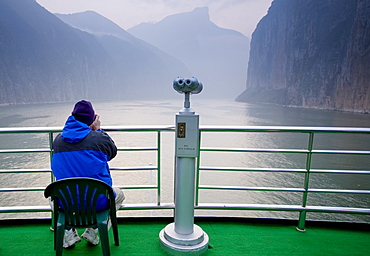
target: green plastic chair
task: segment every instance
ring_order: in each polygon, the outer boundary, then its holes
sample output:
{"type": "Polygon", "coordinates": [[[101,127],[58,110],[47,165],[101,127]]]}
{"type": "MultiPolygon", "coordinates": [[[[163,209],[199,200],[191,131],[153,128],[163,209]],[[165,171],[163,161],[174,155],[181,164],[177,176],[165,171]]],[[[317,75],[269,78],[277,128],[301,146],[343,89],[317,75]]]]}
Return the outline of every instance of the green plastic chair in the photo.
{"type": "Polygon", "coordinates": [[[98,228],[99,232],[103,254],[105,256],[109,256],[110,254],[108,231],[108,223],[110,218],[114,236],[115,245],[119,246],[118,228],[116,216],[115,199],[113,189],[107,184],[99,180],[88,178],[69,178],[59,180],[48,185],[43,193],[46,198],[50,197],[54,204],[54,216],[53,220],[54,236],[54,248],[57,256],[61,256],[63,251],[63,241],[65,229],[76,228],[98,228]],[[108,199],[108,205],[107,209],[97,212],[96,207],[97,200],[100,195],[105,195],[108,199]]]}

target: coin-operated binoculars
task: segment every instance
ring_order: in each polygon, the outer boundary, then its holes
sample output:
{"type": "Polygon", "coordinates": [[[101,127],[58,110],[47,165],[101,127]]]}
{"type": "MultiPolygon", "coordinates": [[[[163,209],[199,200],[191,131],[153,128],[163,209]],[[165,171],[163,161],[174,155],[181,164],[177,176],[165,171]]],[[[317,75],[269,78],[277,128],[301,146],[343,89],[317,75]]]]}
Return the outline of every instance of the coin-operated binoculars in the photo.
{"type": "Polygon", "coordinates": [[[185,79],[181,77],[177,77],[174,81],[173,83],[173,87],[177,92],[186,94],[185,95],[184,107],[185,108],[180,111],[180,114],[195,114],[195,113],[190,107],[190,94],[197,94],[201,92],[203,88],[202,84],[197,78],[193,77],[187,78],[185,79]]]}
{"type": "Polygon", "coordinates": [[[188,254],[193,255],[200,255],[204,253],[208,250],[208,245],[209,239],[207,234],[198,226],[194,224],[194,211],[196,160],[199,150],[199,116],[190,107],[190,94],[197,94],[201,92],[203,88],[203,84],[194,77],[188,78],[177,77],[173,83],[174,90],[185,94],[184,108],[176,115],[176,119],[175,166],[175,204],[174,223],[169,224],[161,231],[159,235],[162,247],[166,252],[172,255],[188,254]]]}

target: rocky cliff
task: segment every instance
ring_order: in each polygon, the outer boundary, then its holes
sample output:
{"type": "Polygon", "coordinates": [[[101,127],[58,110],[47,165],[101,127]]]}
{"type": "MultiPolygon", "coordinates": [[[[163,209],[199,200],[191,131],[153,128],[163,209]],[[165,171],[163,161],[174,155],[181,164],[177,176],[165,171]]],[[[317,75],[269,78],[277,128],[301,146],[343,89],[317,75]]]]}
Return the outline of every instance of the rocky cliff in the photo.
{"type": "Polygon", "coordinates": [[[370,112],[370,0],[274,0],[267,14],[259,23],[252,36],[246,89],[241,95],[237,97],[237,101],[270,103],[291,106],[319,108],[361,112],[370,112]]]}

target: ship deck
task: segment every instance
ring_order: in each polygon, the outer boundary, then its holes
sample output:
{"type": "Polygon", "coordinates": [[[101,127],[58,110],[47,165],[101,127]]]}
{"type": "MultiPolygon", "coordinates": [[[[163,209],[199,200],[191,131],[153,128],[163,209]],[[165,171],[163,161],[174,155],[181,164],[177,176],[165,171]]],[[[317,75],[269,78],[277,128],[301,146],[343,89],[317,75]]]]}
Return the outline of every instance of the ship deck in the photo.
{"type": "MultiPolygon", "coordinates": [[[[349,223],[307,222],[306,232],[297,232],[295,222],[287,220],[226,218],[197,218],[195,222],[207,233],[210,239],[208,252],[204,255],[210,256],[215,255],[332,255],[338,256],[343,255],[369,255],[370,247],[370,224],[349,223]]],[[[50,220],[44,219],[34,220],[1,220],[0,225],[0,255],[10,255],[14,256],[21,255],[54,255],[53,244],[53,233],[50,229],[50,220]]],[[[158,234],[167,224],[172,222],[172,218],[119,218],[119,226],[120,246],[114,246],[112,230],[110,233],[110,245],[111,255],[166,255],[160,246],[158,234]]],[[[86,242],[82,241],[70,249],[64,249],[63,255],[102,255],[100,244],[96,246],[88,246],[86,242]]],[[[83,230],[79,230],[79,234],[82,234],[83,230]]]]}

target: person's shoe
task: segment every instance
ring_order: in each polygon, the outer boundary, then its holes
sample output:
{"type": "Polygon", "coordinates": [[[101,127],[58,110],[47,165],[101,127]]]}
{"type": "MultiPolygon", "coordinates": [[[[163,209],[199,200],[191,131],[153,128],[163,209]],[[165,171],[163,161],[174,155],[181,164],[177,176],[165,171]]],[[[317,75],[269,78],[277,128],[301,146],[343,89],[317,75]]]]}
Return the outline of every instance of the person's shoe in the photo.
{"type": "Polygon", "coordinates": [[[73,229],[67,230],[66,229],[65,233],[63,241],[63,247],[66,248],[72,247],[75,243],[80,242],[81,240],[76,229],[72,228],[73,229]]]}
{"type": "Polygon", "coordinates": [[[83,233],[81,237],[88,242],[94,245],[97,245],[99,242],[99,236],[97,235],[98,229],[87,228],[84,233],[83,233]]]}

